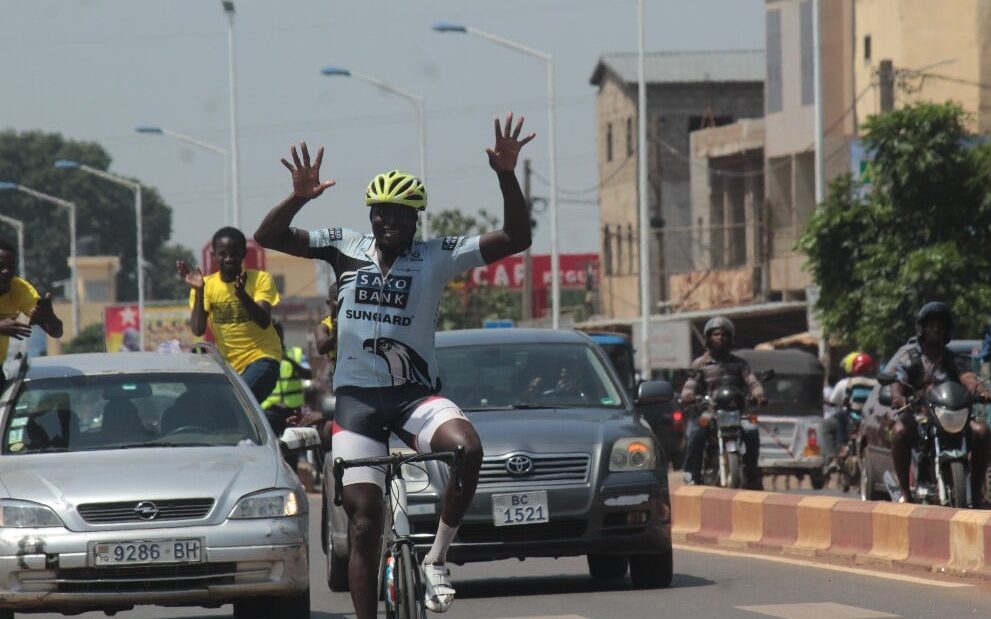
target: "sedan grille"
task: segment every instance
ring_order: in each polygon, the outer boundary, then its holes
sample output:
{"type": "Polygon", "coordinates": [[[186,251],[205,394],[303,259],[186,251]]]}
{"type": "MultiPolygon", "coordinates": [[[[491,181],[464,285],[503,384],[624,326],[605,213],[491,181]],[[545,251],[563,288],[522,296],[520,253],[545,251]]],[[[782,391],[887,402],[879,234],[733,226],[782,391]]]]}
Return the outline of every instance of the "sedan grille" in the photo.
{"type": "Polygon", "coordinates": [[[478,487],[504,485],[523,486],[546,485],[580,485],[588,482],[591,457],[587,454],[576,453],[570,454],[534,454],[523,452],[516,452],[506,455],[483,458],[478,487]]]}
{"type": "Polygon", "coordinates": [[[237,572],[237,563],[201,563],[184,565],[69,569],[58,570],[56,579],[38,579],[31,582],[43,582],[55,584],[58,592],[92,592],[179,591],[203,589],[210,585],[233,584],[236,576],[245,574],[237,572]]]}
{"type": "Polygon", "coordinates": [[[200,499],[183,499],[152,501],[131,501],[108,503],[93,503],[80,505],[77,509],[85,521],[92,524],[173,520],[192,520],[204,518],[212,509],[214,501],[211,497],[200,499]]]}

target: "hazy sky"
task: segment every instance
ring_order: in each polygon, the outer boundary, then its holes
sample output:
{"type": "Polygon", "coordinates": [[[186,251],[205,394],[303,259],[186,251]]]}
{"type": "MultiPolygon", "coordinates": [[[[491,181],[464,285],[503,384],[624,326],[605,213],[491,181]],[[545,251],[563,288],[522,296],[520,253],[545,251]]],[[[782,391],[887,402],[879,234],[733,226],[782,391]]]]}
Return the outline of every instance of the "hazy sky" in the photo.
{"type": "MultiPolygon", "coordinates": [[[[511,110],[526,116],[528,128],[539,135],[524,151],[541,177],[547,179],[545,69],[538,61],[473,36],[434,33],[429,26],[439,20],[464,23],[553,54],[556,68],[560,235],[562,252],[598,251],[594,91],[588,80],[600,54],[637,51],[636,0],[389,0],[235,0],[242,228],[252,233],[265,212],[291,191],[288,173],[278,161],[296,140],[326,146],[323,174],[339,183],[304,209],[295,222],[303,227],[343,226],[367,230],[367,211],[362,202],[364,187],[375,173],[399,167],[416,173],[419,163],[416,115],[410,102],[354,79],[324,77],[319,70],[329,63],[359,71],[427,98],[429,208],[486,209],[501,215],[499,188],[482,150],[492,142],[492,117],[511,110]]],[[[197,250],[223,222],[223,163],[219,156],[163,137],[135,133],[136,124],[158,124],[228,149],[227,21],[219,0],[5,0],[0,27],[0,61],[4,74],[0,124],[6,128],[60,132],[68,138],[98,141],[113,155],[112,170],[156,187],[174,211],[172,239],[197,250]]],[[[647,50],[757,49],[763,47],[763,2],[759,0],[647,0],[647,50]]],[[[539,218],[535,249],[543,254],[549,248],[547,220],[539,218]]],[[[537,178],[533,194],[547,195],[547,184],[537,178]]]]}

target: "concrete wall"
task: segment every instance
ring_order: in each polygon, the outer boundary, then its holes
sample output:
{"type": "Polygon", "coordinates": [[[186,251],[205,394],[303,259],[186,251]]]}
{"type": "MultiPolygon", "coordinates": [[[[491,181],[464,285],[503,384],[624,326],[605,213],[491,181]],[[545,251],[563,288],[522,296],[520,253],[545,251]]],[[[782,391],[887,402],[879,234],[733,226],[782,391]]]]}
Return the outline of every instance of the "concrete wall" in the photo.
{"type": "Polygon", "coordinates": [[[966,111],[974,115],[973,129],[983,132],[991,128],[991,90],[976,86],[991,80],[991,2],[987,0],[941,0],[937,3],[920,0],[855,0],[856,23],[854,71],[856,93],[867,91],[857,105],[857,117],[861,123],[870,115],[880,112],[879,92],[876,83],[876,71],[882,59],[892,60],[894,68],[933,74],[924,78],[919,73],[903,75],[895,88],[895,105],[900,106],[919,101],[955,101],[961,103],[966,111]],[[870,58],[866,57],[865,39],[870,36],[870,58]],[[937,75],[955,80],[940,79],[937,75]]]}

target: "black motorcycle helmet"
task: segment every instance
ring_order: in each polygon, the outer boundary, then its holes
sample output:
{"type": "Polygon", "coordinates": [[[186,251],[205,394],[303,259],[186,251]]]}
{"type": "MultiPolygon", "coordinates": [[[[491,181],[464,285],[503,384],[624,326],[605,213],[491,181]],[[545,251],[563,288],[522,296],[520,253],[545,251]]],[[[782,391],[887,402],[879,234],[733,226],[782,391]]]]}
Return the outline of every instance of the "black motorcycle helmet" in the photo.
{"type": "Polygon", "coordinates": [[[923,326],[928,320],[939,319],[943,321],[946,326],[946,333],[944,343],[948,343],[952,338],[954,326],[954,321],[952,313],[950,309],[944,302],[927,302],[920,310],[917,316],[916,323],[917,336],[921,338],[923,331],[923,326]]]}
{"type": "Polygon", "coordinates": [[[712,402],[717,410],[735,410],[739,411],[743,410],[745,401],[742,391],[738,388],[734,386],[725,385],[717,388],[712,394],[712,402]]]}

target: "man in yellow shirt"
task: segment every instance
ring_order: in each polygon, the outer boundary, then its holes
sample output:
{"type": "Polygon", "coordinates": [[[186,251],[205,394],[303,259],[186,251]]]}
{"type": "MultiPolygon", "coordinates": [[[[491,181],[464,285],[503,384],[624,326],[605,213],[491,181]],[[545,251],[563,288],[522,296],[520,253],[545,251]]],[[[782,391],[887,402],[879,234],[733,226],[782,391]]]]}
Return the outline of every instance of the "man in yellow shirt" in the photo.
{"type": "MultiPolygon", "coordinates": [[[[60,338],[64,332],[61,320],[54,314],[49,294],[42,298],[30,283],[15,275],[17,262],[17,253],[15,247],[8,241],[0,238],[0,364],[4,361],[8,352],[10,338],[23,339],[31,335],[31,325],[37,324],[50,336],[60,338]],[[26,324],[17,320],[22,313],[30,319],[26,324]]],[[[0,392],[4,388],[5,378],[0,369],[0,392]]]]}
{"type": "Polygon", "coordinates": [[[328,364],[328,382],[332,382],[333,369],[336,364],[337,332],[334,322],[336,318],[338,305],[337,298],[337,283],[329,287],[327,302],[329,313],[315,328],[314,333],[318,354],[327,356],[328,364]]]}
{"type": "Polygon", "coordinates": [[[282,350],[279,338],[272,324],[271,311],[281,298],[270,275],[263,271],[241,268],[246,254],[246,238],[240,230],[232,227],[223,227],[215,233],[212,240],[213,258],[219,266],[219,272],[206,276],[197,268],[191,271],[183,261],[177,261],[177,273],[190,287],[191,326],[194,336],[204,336],[208,322],[219,351],[233,369],[239,373],[259,402],[264,401],[273,390],[278,379],[282,350]]]}

